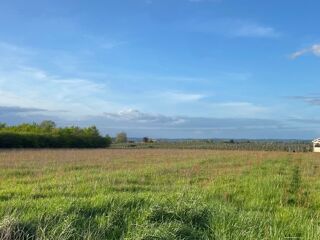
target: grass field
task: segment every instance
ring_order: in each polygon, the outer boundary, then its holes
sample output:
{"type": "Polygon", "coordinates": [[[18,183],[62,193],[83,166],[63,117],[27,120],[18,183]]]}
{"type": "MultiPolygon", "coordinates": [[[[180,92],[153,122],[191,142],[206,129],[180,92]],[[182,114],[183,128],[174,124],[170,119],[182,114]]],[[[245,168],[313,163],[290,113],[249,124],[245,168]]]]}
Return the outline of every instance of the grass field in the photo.
{"type": "Polygon", "coordinates": [[[174,239],[320,239],[320,155],[312,153],[297,153],[275,152],[154,149],[109,149],[107,150],[9,150],[0,152],[0,239],[142,239],[146,240],[157,239],[167,240],[174,239]]]}
{"type": "Polygon", "coordinates": [[[246,151],[250,150],[257,151],[274,151],[297,152],[312,152],[313,148],[312,144],[310,140],[244,140],[214,140],[175,140],[171,141],[161,140],[151,143],[146,143],[137,141],[129,143],[115,143],[111,144],[111,148],[116,149],[146,149],[150,148],[155,149],[195,149],[218,150],[235,150],[239,151],[241,150],[246,151]]]}

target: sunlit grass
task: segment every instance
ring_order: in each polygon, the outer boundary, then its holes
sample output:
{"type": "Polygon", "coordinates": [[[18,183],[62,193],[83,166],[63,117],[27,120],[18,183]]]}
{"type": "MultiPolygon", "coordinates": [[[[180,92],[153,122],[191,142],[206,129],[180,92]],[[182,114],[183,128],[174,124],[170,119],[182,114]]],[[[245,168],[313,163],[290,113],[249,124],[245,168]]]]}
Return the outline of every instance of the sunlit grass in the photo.
{"type": "Polygon", "coordinates": [[[313,153],[260,152],[248,151],[234,151],[141,149],[123,150],[109,149],[102,150],[13,150],[0,152],[0,239],[282,239],[286,238],[320,239],[320,180],[320,156],[313,153]]]}

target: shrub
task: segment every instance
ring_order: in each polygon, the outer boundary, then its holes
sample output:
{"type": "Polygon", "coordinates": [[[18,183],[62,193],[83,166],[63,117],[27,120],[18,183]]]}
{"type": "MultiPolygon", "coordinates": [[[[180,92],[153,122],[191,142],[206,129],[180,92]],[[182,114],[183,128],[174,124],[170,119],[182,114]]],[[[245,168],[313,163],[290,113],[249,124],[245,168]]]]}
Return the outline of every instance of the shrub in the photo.
{"type": "Polygon", "coordinates": [[[127,134],[125,132],[121,132],[117,134],[115,142],[116,141],[118,143],[126,143],[127,141],[127,134]]]}
{"type": "Polygon", "coordinates": [[[54,122],[46,121],[39,125],[35,124],[23,124],[16,126],[4,127],[0,129],[0,148],[101,148],[110,146],[111,142],[110,136],[102,137],[98,130],[95,126],[84,128],[74,127],[56,128],[54,122]]]}

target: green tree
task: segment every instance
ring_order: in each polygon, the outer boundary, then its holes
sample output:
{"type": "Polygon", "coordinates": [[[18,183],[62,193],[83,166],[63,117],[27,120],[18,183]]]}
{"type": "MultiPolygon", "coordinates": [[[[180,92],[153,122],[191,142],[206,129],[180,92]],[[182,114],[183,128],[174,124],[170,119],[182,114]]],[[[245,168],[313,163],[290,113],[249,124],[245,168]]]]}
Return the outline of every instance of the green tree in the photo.
{"type": "Polygon", "coordinates": [[[42,121],[39,125],[39,126],[43,131],[47,132],[51,132],[52,130],[56,128],[56,123],[50,120],[46,120],[42,121]]]}
{"type": "Polygon", "coordinates": [[[99,131],[96,126],[92,126],[90,127],[89,127],[85,129],[84,130],[87,135],[92,136],[96,136],[96,137],[100,135],[99,131]]]}
{"type": "Polygon", "coordinates": [[[121,132],[117,134],[115,142],[116,141],[118,143],[126,143],[127,141],[127,134],[125,132],[121,132]]]}

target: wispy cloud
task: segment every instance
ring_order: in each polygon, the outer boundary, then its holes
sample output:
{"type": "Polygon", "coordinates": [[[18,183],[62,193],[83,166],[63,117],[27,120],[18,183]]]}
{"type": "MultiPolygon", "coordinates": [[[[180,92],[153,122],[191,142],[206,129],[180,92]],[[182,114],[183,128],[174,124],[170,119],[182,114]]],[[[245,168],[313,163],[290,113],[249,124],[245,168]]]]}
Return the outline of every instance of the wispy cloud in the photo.
{"type": "Polygon", "coordinates": [[[291,96],[287,98],[298,100],[304,101],[306,103],[310,105],[320,106],[320,95],[308,95],[304,96],[291,96]]]}
{"type": "Polygon", "coordinates": [[[129,42],[123,41],[106,41],[100,44],[100,46],[101,48],[106,49],[112,49],[120,46],[123,45],[127,44],[129,42]]]}
{"type": "Polygon", "coordinates": [[[193,102],[198,101],[206,97],[206,95],[197,93],[175,92],[177,91],[166,91],[168,92],[160,93],[160,96],[166,99],[175,103],[180,102],[193,102]]]}
{"type": "MultiPolygon", "coordinates": [[[[13,44],[0,42],[0,105],[11,107],[18,106],[24,108],[38,108],[42,109],[55,110],[59,109],[60,113],[67,115],[81,116],[100,111],[112,110],[123,106],[112,102],[112,92],[104,82],[95,81],[89,78],[61,74],[48,71],[44,68],[39,66],[39,58],[37,62],[33,57],[41,55],[41,52],[25,47],[17,46],[13,44]]],[[[61,64],[67,64],[60,60],[61,64]]]]}
{"type": "Polygon", "coordinates": [[[9,43],[0,41],[0,53],[1,51],[0,60],[0,65],[2,68],[6,67],[10,67],[18,65],[24,64],[28,61],[32,61],[36,54],[35,54],[34,50],[9,43]]]}
{"type": "Polygon", "coordinates": [[[34,108],[24,108],[15,106],[11,107],[7,106],[0,106],[0,115],[7,114],[11,114],[28,113],[35,113],[42,112],[46,112],[48,111],[44,109],[34,108]]]}
{"type": "Polygon", "coordinates": [[[120,131],[126,131],[130,137],[141,137],[146,136],[158,138],[299,138],[308,136],[310,138],[315,137],[315,132],[316,120],[303,120],[291,119],[284,121],[265,118],[229,118],[207,117],[174,116],[142,112],[136,109],[126,109],[116,112],[107,112],[101,115],[93,115],[78,119],[73,118],[69,119],[62,117],[55,116],[54,112],[35,108],[7,107],[0,107],[0,117],[1,121],[11,124],[16,124],[24,122],[39,122],[43,120],[50,119],[56,121],[59,126],[72,125],[86,126],[94,124],[100,129],[103,134],[107,133],[113,135],[120,131]],[[313,126],[301,127],[300,123],[304,124],[307,123],[313,126]]]}
{"type": "MultiPolygon", "coordinates": [[[[159,107],[164,109],[167,104],[169,109],[172,104],[194,103],[203,99],[207,96],[201,93],[176,90],[175,88],[180,82],[191,84],[198,83],[204,79],[188,77],[166,76],[153,76],[152,84],[146,88],[146,81],[150,80],[150,76],[145,76],[140,77],[107,75],[100,77],[86,75],[80,72],[76,77],[72,77],[72,72],[65,74],[58,72],[60,71],[51,72],[42,67],[33,67],[38,64],[28,61],[29,57],[24,54],[27,50],[13,45],[3,44],[3,48],[8,49],[5,55],[0,56],[0,62],[7,63],[0,65],[0,105],[7,106],[18,106],[26,108],[35,107],[52,110],[65,110],[61,115],[78,116],[83,116],[101,113],[105,111],[117,111],[118,109],[139,107],[145,109],[155,108],[159,107]],[[23,60],[19,61],[6,62],[6,57],[11,55],[23,60]],[[168,86],[163,89],[163,82],[172,83],[172,90],[167,90],[168,86]],[[134,83],[127,87],[123,87],[121,82],[128,83],[128,81],[134,83]],[[159,99],[163,99],[163,106],[157,103],[159,99]],[[145,88],[141,88],[139,81],[142,82],[145,88]],[[137,95],[135,89],[141,93],[137,95]]],[[[63,59],[61,62],[62,66],[66,64],[63,59]]]]}
{"type": "Polygon", "coordinates": [[[92,45],[92,49],[94,49],[96,47],[108,50],[113,49],[120,46],[128,44],[128,41],[113,39],[107,38],[102,36],[92,35],[87,34],[84,37],[88,42],[89,45],[92,45]]]}
{"type": "Polygon", "coordinates": [[[291,54],[290,57],[291,59],[295,59],[304,55],[308,54],[312,54],[318,57],[320,57],[320,44],[315,44],[310,47],[302,49],[291,54]]]}
{"type": "Polygon", "coordinates": [[[185,121],[184,120],[184,119],[180,117],[169,117],[164,115],[158,114],[156,114],[144,113],[138,110],[132,109],[127,109],[114,113],[104,113],[104,116],[109,119],[121,121],[131,121],[141,123],[159,123],[172,125],[173,124],[179,124],[185,121]]]}
{"type": "Polygon", "coordinates": [[[294,122],[305,124],[315,125],[319,126],[320,120],[320,119],[314,118],[295,118],[293,119],[289,119],[289,121],[294,122]]]}
{"type": "Polygon", "coordinates": [[[153,126],[157,128],[161,126],[164,128],[169,127],[173,127],[185,129],[228,129],[238,127],[250,128],[254,127],[273,126],[279,126],[279,122],[274,120],[249,118],[228,118],[200,117],[178,116],[168,116],[160,114],[145,113],[135,109],[128,109],[114,113],[105,113],[101,118],[109,119],[115,121],[119,121],[123,124],[124,122],[129,126],[134,123],[137,124],[143,124],[143,126],[148,126],[149,128],[153,126]]]}
{"type": "Polygon", "coordinates": [[[230,37],[236,37],[259,38],[277,38],[281,36],[281,35],[275,28],[252,21],[239,19],[227,18],[219,19],[208,21],[195,20],[189,23],[189,29],[192,31],[206,33],[213,33],[223,35],[230,37]]]}
{"type": "Polygon", "coordinates": [[[112,113],[106,113],[102,116],[93,116],[87,119],[87,122],[94,121],[100,129],[111,134],[115,134],[120,131],[126,131],[129,136],[142,137],[144,136],[170,138],[295,138],[307,134],[312,135],[311,131],[304,129],[298,129],[285,122],[271,119],[243,118],[228,118],[206,117],[172,116],[155,114],[142,112],[134,109],[128,109],[120,112],[112,113]]]}
{"type": "Polygon", "coordinates": [[[81,115],[87,112],[96,112],[96,108],[104,106],[110,106],[110,103],[100,96],[107,93],[108,89],[105,84],[94,82],[87,79],[62,77],[58,75],[54,75],[50,74],[44,70],[40,69],[22,66],[10,70],[4,69],[0,69],[0,104],[6,106],[19,106],[27,108],[33,106],[53,110],[57,109],[68,110],[81,115]]]}
{"type": "Polygon", "coordinates": [[[233,30],[228,33],[237,37],[253,37],[270,38],[274,38],[279,36],[279,32],[278,34],[273,27],[259,25],[255,23],[248,23],[242,22],[244,23],[239,23],[239,24],[236,29],[233,30]]]}

